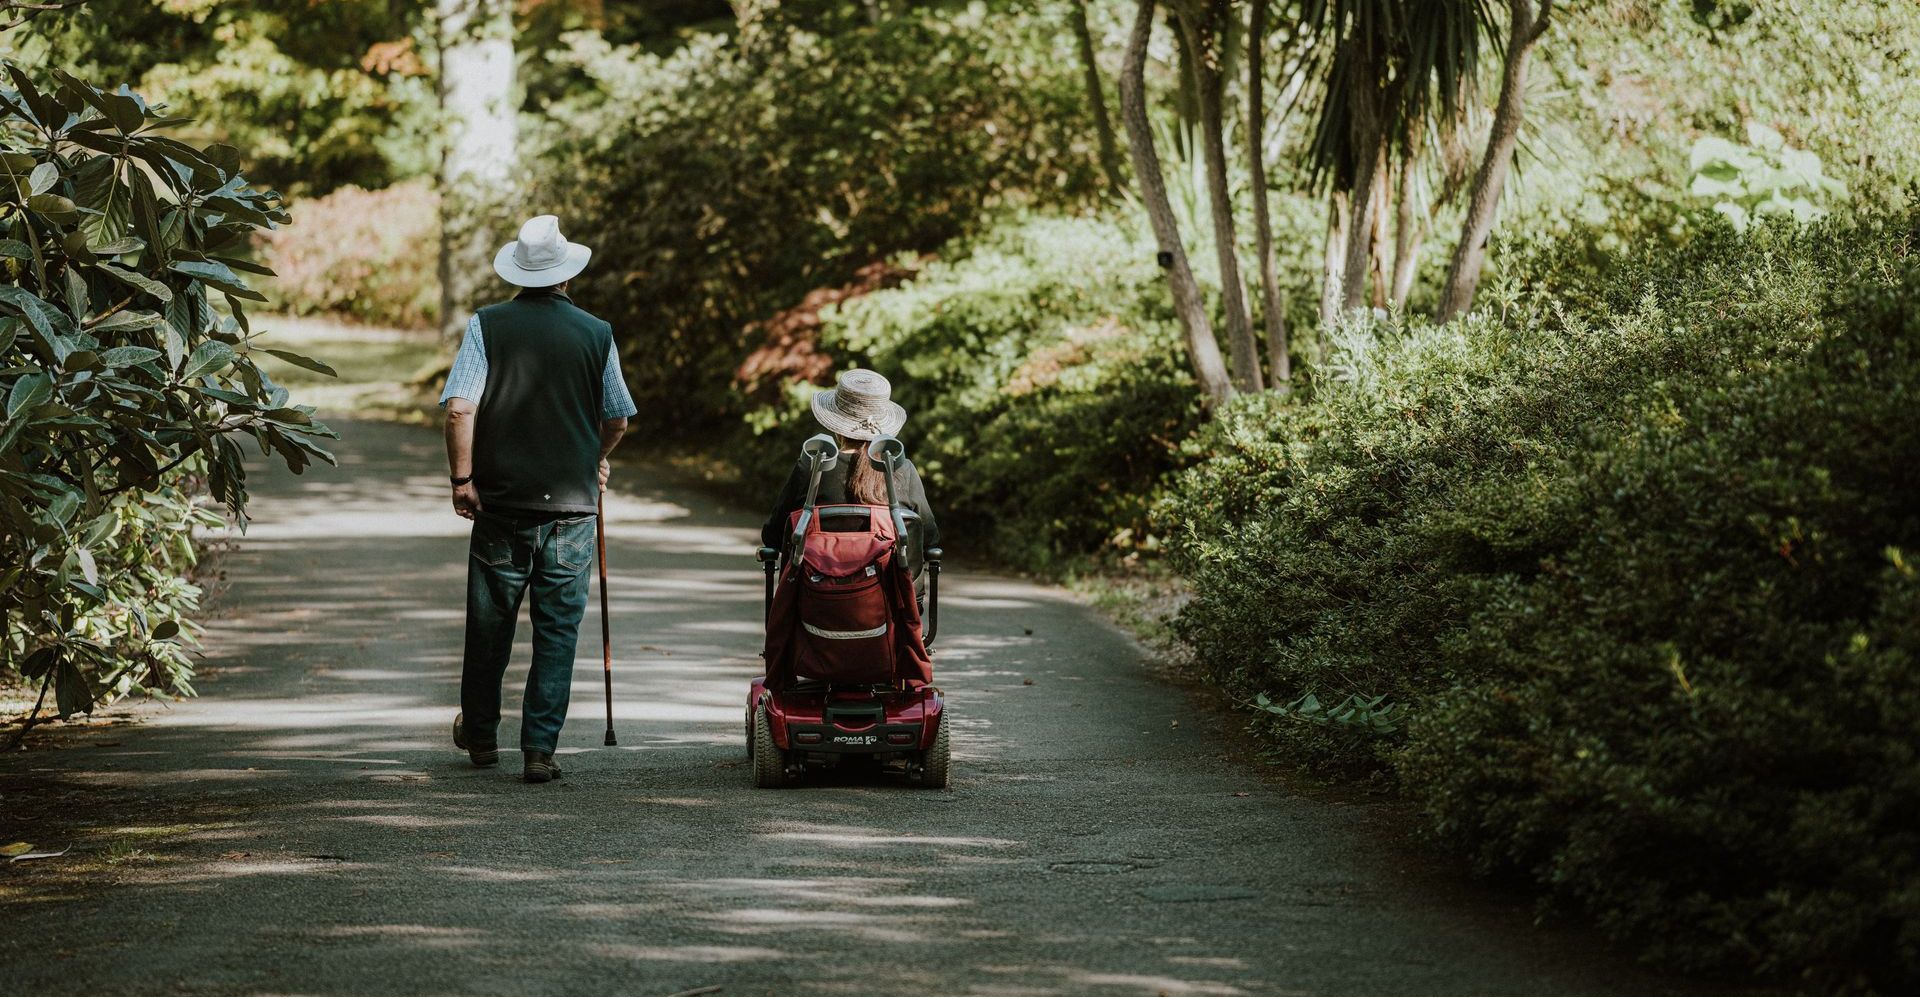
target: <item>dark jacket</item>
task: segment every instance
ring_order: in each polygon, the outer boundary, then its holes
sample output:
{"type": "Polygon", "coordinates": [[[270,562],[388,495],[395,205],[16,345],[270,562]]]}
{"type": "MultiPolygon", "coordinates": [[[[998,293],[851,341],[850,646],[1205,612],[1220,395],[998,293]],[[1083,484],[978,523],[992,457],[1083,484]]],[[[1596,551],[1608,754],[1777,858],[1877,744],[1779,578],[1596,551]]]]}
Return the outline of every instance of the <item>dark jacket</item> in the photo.
{"type": "Polygon", "coordinates": [[[610,325],[573,305],[564,294],[545,289],[524,291],[513,300],[479,310],[488,364],[487,384],[476,408],[473,477],[483,505],[489,509],[512,509],[552,514],[594,513],[597,504],[604,373],[612,343],[610,325]]]}

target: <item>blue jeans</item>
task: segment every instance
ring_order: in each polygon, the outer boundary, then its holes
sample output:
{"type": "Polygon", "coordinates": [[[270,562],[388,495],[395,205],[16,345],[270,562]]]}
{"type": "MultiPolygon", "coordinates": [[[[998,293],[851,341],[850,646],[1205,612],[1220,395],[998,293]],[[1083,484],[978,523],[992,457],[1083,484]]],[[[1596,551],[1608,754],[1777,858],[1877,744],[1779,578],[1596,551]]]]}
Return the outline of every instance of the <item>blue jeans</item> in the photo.
{"type": "Polygon", "coordinates": [[[522,597],[531,585],[533,638],[532,662],[523,700],[520,740],[522,751],[554,752],[568,708],[578,629],[587,600],[596,543],[593,515],[553,517],[481,511],[471,533],[461,702],[469,746],[496,746],[501,709],[501,685],[510,660],[522,597]]]}

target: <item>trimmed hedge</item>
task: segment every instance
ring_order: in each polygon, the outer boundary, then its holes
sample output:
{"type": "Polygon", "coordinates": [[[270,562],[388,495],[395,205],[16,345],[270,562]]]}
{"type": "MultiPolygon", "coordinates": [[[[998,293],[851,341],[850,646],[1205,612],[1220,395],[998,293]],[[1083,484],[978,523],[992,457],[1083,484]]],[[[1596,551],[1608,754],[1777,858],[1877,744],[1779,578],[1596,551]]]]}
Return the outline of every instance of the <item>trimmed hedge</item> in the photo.
{"type": "Polygon", "coordinates": [[[1436,330],[1384,329],[1345,358],[1348,377],[1302,408],[1250,398],[1202,433],[1167,514],[1191,525],[1174,554],[1196,589],[1177,626],[1215,677],[1284,702],[1312,692],[1321,703],[1397,705],[1392,723],[1279,705],[1273,727],[1306,759],[1385,766],[1423,810],[1429,832],[1485,872],[1523,876],[1653,957],[1692,969],[1798,978],[1822,990],[1909,992],[1920,984],[1920,589],[1920,316],[1920,273],[1909,256],[1920,214],[1874,221],[1713,236],[1570,287],[1551,257],[1519,270],[1541,280],[1505,290],[1517,304],[1503,318],[1436,330]]]}

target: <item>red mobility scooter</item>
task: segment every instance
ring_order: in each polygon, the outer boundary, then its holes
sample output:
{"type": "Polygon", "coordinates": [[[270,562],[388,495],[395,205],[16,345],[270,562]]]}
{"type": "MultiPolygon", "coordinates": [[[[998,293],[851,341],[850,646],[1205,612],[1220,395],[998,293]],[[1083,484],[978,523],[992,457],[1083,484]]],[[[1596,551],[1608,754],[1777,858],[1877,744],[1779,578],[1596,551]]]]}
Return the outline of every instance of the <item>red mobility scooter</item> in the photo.
{"type": "Polygon", "coordinates": [[[812,474],[804,506],[793,514],[785,549],[759,548],[766,579],[766,674],[752,683],[746,706],[747,746],[758,788],[781,788],[797,783],[808,772],[863,758],[928,789],[948,786],[949,722],[940,690],[933,686],[929,646],[937,630],[940,548],[921,549],[916,513],[901,506],[894,492],[894,471],[905,458],[904,444],[889,435],[873,440],[863,454],[887,481],[889,506],[843,504],[815,506],[820,477],[842,457],[833,438],[820,434],[802,446],[812,474]],[[924,636],[914,568],[924,563],[928,584],[924,636]]]}

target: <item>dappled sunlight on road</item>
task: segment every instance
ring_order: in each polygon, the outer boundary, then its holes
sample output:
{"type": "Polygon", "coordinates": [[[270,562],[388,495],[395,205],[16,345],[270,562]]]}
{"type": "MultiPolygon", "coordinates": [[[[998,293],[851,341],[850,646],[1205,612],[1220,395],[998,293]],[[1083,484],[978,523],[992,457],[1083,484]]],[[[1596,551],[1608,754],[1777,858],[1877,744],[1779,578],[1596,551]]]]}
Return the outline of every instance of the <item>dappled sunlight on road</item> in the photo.
{"type": "MultiPolygon", "coordinates": [[[[641,479],[624,468],[607,508],[618,747],[603,745],[598,599],[589,602],[560,753],[563,781],[529,788],[516,780],[517,711],[531,635],[523,620],[504,702],[503,766],[476,770],[448,742],[458,698],[467,525],[447,509],[438,439],[429,431],[347,424],[341,471],[260,474],[258,520],[221,561],[231,583],[208,627],[199,699],[148,710],[146,725],[73,738],[71,748],[4,759],[0,787],[9,803],[103,797],[142,815],[142,823],[63,830],[87,858],[15,870],[11,897],[33,905],[40,929],[66,939],[146,938],[160,924],[170,943],[153,951],[144,977],[157,991],[347,994],[327,967],[351,964],[384,980],[458,981],[460,993],[663,993],[724,984],[727,994],[1238,995],[1289,992],[1277,982],[1332,959],[1353,991],[1393,992],[1411,965],[1437,983],[1424,992],[1470,992],[1448,982],[1485,981],[1486,939],[1399,909],[1366,860],[1357,860],[1328,833],[1343,817],[1279,797],[1192,719],[1193,701],[1137,667],[1137,651],[1068,596],[1023,582],[956,571],[943,584],[936,683],[947,693],[956,767],[951,792],[925,792],[856,766],[820,775],[806,789],[755,792],[742,745],[748,680],[759,672],[761,581],[753,513],[641,479]]],[[[103,978],[95,942],[45,954],[18,978],[36,992],[92,992],[103,978]]],[[[1514,963],[1475,993],[1571,992],[1545,961],[1514,963]]],[[[451,981],[395,989],[453,993],[451,981]]]]}

